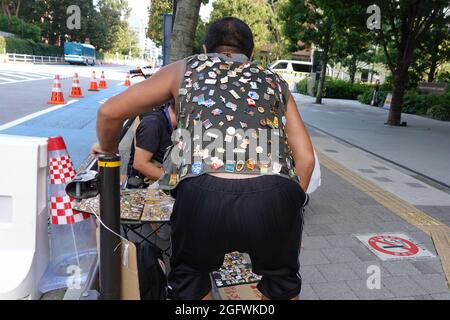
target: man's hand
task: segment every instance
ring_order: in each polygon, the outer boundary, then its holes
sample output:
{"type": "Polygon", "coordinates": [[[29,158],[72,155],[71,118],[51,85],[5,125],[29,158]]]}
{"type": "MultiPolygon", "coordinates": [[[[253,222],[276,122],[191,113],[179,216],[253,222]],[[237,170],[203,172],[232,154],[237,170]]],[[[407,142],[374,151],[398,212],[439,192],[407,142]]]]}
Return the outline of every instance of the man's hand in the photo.
{"type": "Polygon", "coordinates": [[[92,145],[90,152],[92,155],[96,156],[100,154],[117,154],[118,152],[118,150],[104,150],[101,148],[99,143],[96,143],[92,145]]]}

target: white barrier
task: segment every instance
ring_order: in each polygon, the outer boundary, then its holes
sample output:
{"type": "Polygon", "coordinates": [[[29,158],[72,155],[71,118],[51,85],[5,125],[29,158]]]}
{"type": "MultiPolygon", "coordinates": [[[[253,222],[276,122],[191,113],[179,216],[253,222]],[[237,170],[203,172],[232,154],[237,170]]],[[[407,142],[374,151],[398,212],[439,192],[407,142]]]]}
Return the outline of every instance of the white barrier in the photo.
{"type": "Polygon", "coordinates": [[[44,64],[64,64],[65,62],[64,57],[50,56],[40,56],[23,54],[7,53],[6,52],[7,60],[8,62],[19,63],[23,63],[44,64]]]}
{"type": "Polygon", "coordinates": [[[46,183],[47,179],[47,138],[41,138],[0,135],[0,148],[2,156],[0,158],[0,299],[38,299],[40,295],[37,288],[38,283],[47,266],[49,258],[48,237],[48,212],[46,183]]]}

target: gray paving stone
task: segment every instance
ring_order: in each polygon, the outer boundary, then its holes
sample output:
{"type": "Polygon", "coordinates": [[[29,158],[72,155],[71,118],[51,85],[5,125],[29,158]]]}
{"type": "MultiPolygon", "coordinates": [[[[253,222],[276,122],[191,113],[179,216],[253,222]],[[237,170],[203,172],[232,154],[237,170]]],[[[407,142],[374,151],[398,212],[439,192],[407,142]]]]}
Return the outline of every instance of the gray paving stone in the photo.
{"type": "Polygon", "coordinates": [[[408,230],[405,225],[407,224],[403,222],[389,221],[391,222],[377,222],[378,227],[379,225],[380,232],[386,232],[393,233],[397,232],[400,233],[404,233],[408,231],[408,230]]]}
{"type": "Polygon", "coordinates": [[[335,235],[335,233],[332,228],[328,225],[320,224],[309,224],[305,223],[304,232],[309,236],[322,236],[335,235]]]}
{"type": "Polygon", "coordinates": [[[386,288],[381,287],[380,289],[369,289],[367,286],[367,280],[354,280],[350,281],[346,281],[347,285],[350,287],[357,297],[363,300],[372,300],[379,299],[394,298],[394,295],[386,288]]]}
{"type": "Polygon", "coordinates": [[[331,264],[317,265],[316,267],[325,278],[327,280],[330,282],[339,281],[352,280],[356,280],[360,278],[348,265],[343,263],[337,264],[331,264]]]}
{"type": "Polygon", "coordinates": [[[323,249],[321,250],[322,252],[327,258],[331,263],[340,263],[353,262],[357,262],[361,260],[348,248],[330,248],[328,249],[323,249]]]}
{"type": "Polygon", "coordinates": [[[325,149],[323,150],[329,153],[340,153],[336,150],[332,149],[325,149]]]}
{"type": "Polygon", "coordinates": [[[336,223],[329,226],[332,231],[337,235],[341,235],[357,233],[360,234],[379,232],[380,227],[374,223],[366,222],[348,222],[344,223],[336,223]]]}
{"type": "Polygon", "coordinates": [[[450,293],[450,291],[446,280],[444,276],[436,274],[429,274],[425,275],[420,275],[414,276],[412,277],[416,283],[418,283],[421,287],[425,289],[427,293],[433,294],[446,293],[450,293]]]}
{"type": "Polygon", "coordinates": [[[326,239],[326,237],[322,236],[306,236],[302,238],[303,244],[304,249],[317,249],[330,248],[330,244],[326,239]]]}
{"type": "Polygon", "coordinates": [[[380,261],[376,256],[376,255],[371,252],[368,248],[364,247],[362,243],[361,243],[359,247],[354,247],[350,248],[353,253],[362,261],[367,261],[371,262],[376,261],[380,261]]]}
{"type": "Polygon", "coordinates": [[[373,274],[372,272],[369,274],[367,271],[369,267],[376,266],[380,268],[380,275],[382,278],[391,276],[391,275],[387,269],[383,266],[381,264],[379,261],[373,261],[369,262],[360,262],[350,263],[348,264],[351,269],[357,274],[360,279],[367,280],[370,275],[373,274]]]}
{"type": "Polygon", "coordinates": [[[405,276],[391,276],[389,277],[382,277],[381,281],[383,287],[385,287],[397,297],[399,298],[414,297],[412,296],[425,295],[429,293],[417,284],[411,277],[405,276]]]}
{"type": "Polygon", "coordinates": [[[327,282],[327,281],[318,270],[316,266],[310,265],[312,266],[305,266],[307,265],[301,266],[300,271],[300,272],[302,279],[302,283],[306,284],[317,283],[323,283],[327,282]]]}
{"type": "Polygon", "coordinates": [[[415,183],[407,182],[405,184],[413,188],[428,188],[424,185],[419,183],[415,183]]]}
{"type": "Polygon", "coordinates": [[[360,246],[360,242],[357,239],[350,235],[329,235],[331,236],[326,236],[324,237],[331,246],[336,248],[340,248],[355,247],[360,246]]]}
{"type": "Polygon", "coordinates": [[[327,283],[311,284],[314,291],[321,300],[357,300],[357,297],[347,284],[343,280],[338,282],[331,282],[327,283]]]}
{"type": "Polygon", "coordinates": [[[325,204],[321,204],[311,203],[310,208],[315,214],[330,214],[334,215],[335,214],[339,214],[339,212],[331,205],[325,204]]]}
{"type": "Polygon", "coordinates": [[[450,300],[450,294],[448,293],[444,293],[442,294],[432,294],[433,299],[436,300],[450,300]]]}
{"type": "Polygon", "coordinates": [[[372,178],[380,182],[392,182],[392,180],[388,178],[384,177],[374,177],[372,178]]]}
{"type": "Polygon", "coordinates": [[[313,265],[327,264],[331,263],[329,261],[323,254],[320,250],[309,250],[305,249],[301,251],[300,258],[300,265],[304,266],[313,265]]]}
{"type": "Polygon", "coordinates": [[[417,296],[412,297],[416,300],[433,300],[433,297],[430,295],[420,295],[418,296],[417,296]]]}
{"type": "Polygon", "coordinates": [[[374,168],[378,170],[386,171],[391,169],[388,168],[383,166],[371,166],[374,168]]]}
{"type": "Polygon", "coordinates": [[[408,275],[418,275],[422,273],[409,262],[407,261],[387,261],[385,262],[381,262],[381,265],[387,269],[391,275],[395,276],[408,275]]]}
{"type": "Polygon", "coordinates": [[[423,274],[443,274],[443,269],[441,263],[439,259],[434,259],[432,260],[412,261],[411,264],[418,270],[423,274]]]}
{"type": "Polygon", "coordinates": [[[371,169],[357,169],[361,172],[366,173],[375,173],[377,172],[371,169]]]}
{"type": "Polygon", "coordinates": [[[363,197],[361,196],[357,196],[359,197],[355,197],[354,200],[355,201],[359,204],[362,205],[379,205],[379,203],[372,198],[371,198],[367,196],[363,197]]]}
{"type": "Polygon", "coordinates": [[[333,217],[333,215],[327,214],[323,214],[317,215],[313,214],[310,216],[306,216],[304,221],[310,224],[332,224],[336,222],[336,221],[333,217]]]}
{"type": "Polygon", "coordinates": [[[417,300],[413,297],[395,297],[397,298],[393,298],[383,299],[386,300],[402,300],[400,301],[409,300],[417,300]]]}
{"type": "Polygon", "coordinates": [[[301,293],[300,291],[299,299],[302,300],[319,300],[319,298],[312,288],[309,284],[302,284],[301,293]]]}

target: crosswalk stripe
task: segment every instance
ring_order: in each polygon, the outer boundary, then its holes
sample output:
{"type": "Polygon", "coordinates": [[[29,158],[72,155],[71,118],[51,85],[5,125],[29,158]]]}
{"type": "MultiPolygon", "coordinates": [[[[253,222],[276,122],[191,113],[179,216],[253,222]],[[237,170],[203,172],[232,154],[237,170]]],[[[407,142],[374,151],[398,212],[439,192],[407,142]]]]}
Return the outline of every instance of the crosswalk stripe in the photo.
{"type": "Polygon", "coordinates": [[[51,79],[55,76],[52,74],[42,73],[37,73],[33,72],[29,73],[25,72],[19,72],[7,70],[0,70],[0,85],[5,84],[9,84],[23,82],[41,80],[47,79],[51,79]]]}
{"type": "Polygon", "coordinates": [[[0,75],[8,77],[13,80],[19,80],[23,79],[27,80],[42,79],[41,77],[39,78],[35,78],[33,77],[20,75],[14,74],[0,73],[0,75]]]}

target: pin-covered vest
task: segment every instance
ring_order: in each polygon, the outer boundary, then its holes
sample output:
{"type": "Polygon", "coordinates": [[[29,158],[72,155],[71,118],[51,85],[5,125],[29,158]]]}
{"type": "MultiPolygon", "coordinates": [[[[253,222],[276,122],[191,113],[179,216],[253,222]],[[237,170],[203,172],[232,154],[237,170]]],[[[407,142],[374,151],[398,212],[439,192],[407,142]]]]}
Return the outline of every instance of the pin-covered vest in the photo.
{"type": "Polygon", "coordinates": [[[240,54],[233,54],[229,56],[222,54],[201,54],[187,58],[184,76],[180,83],[179,94],[175,101],[175,109],[178,125],[172,136],[174,144],[166,154],[163,166],[165,172],[159,181],[162,189],[173,189],[181,180],[207,173],[238,173],[250,175],[261,175],[265,174],[278,175],[298,181],[293,161],[284,130],[288,96],[288,86],[280,77],[269,70],[248,61],[247,56],[240,54]]]}

